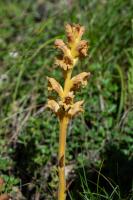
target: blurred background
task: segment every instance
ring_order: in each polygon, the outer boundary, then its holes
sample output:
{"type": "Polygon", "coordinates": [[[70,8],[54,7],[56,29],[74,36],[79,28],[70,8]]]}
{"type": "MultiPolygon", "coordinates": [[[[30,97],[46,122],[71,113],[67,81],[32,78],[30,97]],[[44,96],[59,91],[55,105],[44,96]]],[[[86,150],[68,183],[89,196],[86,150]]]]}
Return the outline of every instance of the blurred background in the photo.
{"type": "Polygon", "coordinates": [[[60,38],[66,40],[64,26],[67,23],[78,23],[86,27],[86,31],[84,37],[89,43],[90,46],[87,58],[79,63],[75,68],[74,75],[82,71],[87,71],[91,72],[91,76],[88,86],[77,94],[77,99],[84,99],[85,103],[84,107],[85,111],[83,115],[79,115],[76,119],[71,122],[68,132],[67,139],[66,166],[66,173],[68,188],[67,200],[97,200],[101,199],[116,200],[133,200],[133,90],[133,0],[51,0],[47,1],[43,0],[1,0],[0,3],[0,176],[5,182],[4,186],[0,191],[0,193],[8,193],[12,196],[13,200],[49,200],[56,199],[58,178],[57,171],[58,133],[58,121],[54,114],[45,108],[48,96],[46,76],[50,76],[62,81],[62,75],[60,69],[54,65],[55,58],[58,54],[54,47],[54,43],[55,39],[60,38]]]}

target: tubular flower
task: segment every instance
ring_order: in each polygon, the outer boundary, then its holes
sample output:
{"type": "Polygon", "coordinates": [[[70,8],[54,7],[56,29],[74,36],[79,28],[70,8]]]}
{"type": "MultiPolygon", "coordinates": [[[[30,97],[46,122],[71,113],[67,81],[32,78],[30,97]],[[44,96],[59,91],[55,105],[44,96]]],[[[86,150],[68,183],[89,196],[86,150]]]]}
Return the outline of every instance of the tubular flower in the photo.
{"type": "Polygon", "coordinates": [[[69,116],[72,117],[79,113],[79,112],[83,112],[84,111],[82,107],[84,101],[82,100],[83,101],[79,101],[73,104],[69,110],[68,113],[69,116]]]}
{"type": "Polygon", "coordinates": [[[70,50],[67,46],[63,41],[64,40],[58,39],[56,39],[55,43],[55,47],[59,49],[66,55],[70,56],[71,54],[70,50]]]}
{"type": "Polygon", "coordinates": [[[55,44],[56,48],[60,49],[63,53],[63,57],[62,55],[60,59],[56,59],[55,65],[56,64],[58,65],[65,70],[71,69],[73,66],[73,58],[71,54],[71,52],[69,48],[63,41],[64,40],[58,39],[55,41],[55,44]]]}
{"type": "Polygon", "coordinates": [[[48,81],[48,90],[51,91],[53,90],[57,92],[61,98],[63,95],[63,89],[61,85],[53,78],[47,77],[48,81]]]}
{"type": "Polygon", "coordinates": [[[60,108],[58,103],[54,100],[48,100],[47,107],[51,109],[54,113],[57,113],[59,109],[60,108]]]}
{"type": "Polygon", "coordinates": [[[73,59],[71,57],[67,56],[64,56],[60,59],[56,59],[55,64],[59,66],[64,70],[66,71],[67,70],[73,68],[73,59]]]}
{"type": "Polygon", "coordinates": [[[74,91],[77,90],[82,86],[86,86],[87,84],[88,78],[90,75],[90,73],[88,72],[83,72],[75,76],[71,79],[71,85],[70,90],[74,91]]]}

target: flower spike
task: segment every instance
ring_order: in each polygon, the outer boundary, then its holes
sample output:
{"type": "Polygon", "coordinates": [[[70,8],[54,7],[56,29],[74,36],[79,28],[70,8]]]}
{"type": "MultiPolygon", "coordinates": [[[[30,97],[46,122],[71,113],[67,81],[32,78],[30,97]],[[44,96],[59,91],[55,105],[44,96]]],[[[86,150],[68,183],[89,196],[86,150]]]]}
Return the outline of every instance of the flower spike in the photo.
{"type": "Polygon", "coordinates": [[[76,65],[79,59],[83,58],[83,57],[87,56],[88,44],[87,40],[82,40],[82,37],[84,33],[85,29],[84,27],[79,25],[80,24],[67,24],[65,27],[67,39],[67,40],[66,44],[62,39],[57,39],[55,42],[55,47],[60,50],[61,55],[57,58],[56,59],[55,64],[58,65],[63,71],[64,85],[63,89],[62,86],[53,78],[48,77],[48,90],[58,92],[56,93],[60,96],[59,97],[56,102],[53,98],[47,101],[47,107],[51,109],[57,116],[59,120],[60,125],[59,146],[58,165],[59,177],[59,181],[58,200],[65,200],[66,198],[66,192],[65,169],[65,150],[66,138],[67,128],[70,120],[74,117],[79,113],[83,112],[83,100],[76,102],[74,100],[75,95],[75,91],[79,89],[82,85],[83,87],[87,85],[88,78],[91,74],[88,72],[83,72],[71,78],[73,69],[76,65]]]}

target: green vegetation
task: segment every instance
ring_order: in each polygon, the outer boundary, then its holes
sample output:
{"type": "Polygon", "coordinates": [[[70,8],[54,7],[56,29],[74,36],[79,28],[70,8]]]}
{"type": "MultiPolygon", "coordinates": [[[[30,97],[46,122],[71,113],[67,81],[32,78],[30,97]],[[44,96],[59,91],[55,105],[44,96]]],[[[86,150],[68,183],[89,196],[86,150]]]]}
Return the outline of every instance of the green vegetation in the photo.
{"type": "Polygon", "coordinates": [[[68,170],[67,176],[69,188],[68,195],[68,199],[74,199],[95,200],[104,199],[115,200],[120,199],[131,200],[133,196],[132,184],[133,178],[133,66],[133,0],[99,0],[55,1],[57,0],[46,1],[44,4],[38,3],[42,1],[24,0],[23,1],[11,0],[1,1],[0,2],[0,176],[6,181],[6,186],[3,192],[8,192],[14,194],[14,190],[21,193],[21,199],[56,199],[57,186],[58,180],[57,172],[58,132],[58,123],[55,117],[45,107],[48,95],[46,76],[54,77],[58,80],[62,80],[60,70],[54,65],[53,61],[57,53],[53,47],[55,39],[60,38],[65,38],[64,33],[64,24],[69,23],[78,23],[86,26],[86,32],[84,38],[89,41],[90,47],[88,57],[80,63],[73,73],[77,74],[81,71],[91,71],[91,76],[88,86],[79,92],[77,100],[85,99],[84,115],[79,115],[70,125],[67,138],[66,167],[68,170]]]}

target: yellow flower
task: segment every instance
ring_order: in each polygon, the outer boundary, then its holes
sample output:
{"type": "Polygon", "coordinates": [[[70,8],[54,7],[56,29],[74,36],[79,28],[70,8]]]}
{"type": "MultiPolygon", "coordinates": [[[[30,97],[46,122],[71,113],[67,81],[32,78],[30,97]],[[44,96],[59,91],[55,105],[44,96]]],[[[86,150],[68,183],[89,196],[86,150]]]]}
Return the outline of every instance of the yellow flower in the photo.
{"type": "Polygon", "coordinates": [[[63,89],[61,85],[53,78],[47,77],[48,81],[48,90],[51,91],[53,90],[57,92],[61,98],[63,95],[63,89]]]}
{"type": "Polygon", "coordinates": [[[58,103],[54,100],[48,100],[47,107],[51,109],[54,113],[58,113],[59,109],[60,108],[58,103]]]}
{"type": "Polygon", "coordinates": [[[73,68],[73,59],[71,57],[67,56],[64,56],[60,59],[56,59],[55,64],[59,66],[64,70],[66,71],[67,70],[73,68]]]}
{"type": "Polygon", "coordinates": [[[63,41],[64,40],[58,39],[55,41],[55,46],[63,52],[63,54],[60,59],[56,59],[55,65],[56,64],[58,65],[65,70],[67,70],[73,67],[73,58],[71,54],[71,52],[69,48],[67,46],[63,41]]]}
{"type": "Polygon", "coordinates": [[[67,24],[65,28],[66,28],[66,32],[68,41],[70,47],[72,48],[72,47],[74,43],[78,43],[80,41],[85,30],[85,28],[84,27],[79,25],[80,24],[71,24],[73,25],[67,24]]]}
{"type": "Polygon", "coordinates": [[[71,79],[70,90],[74,90],[73,91],[77,90],[82,86],[86,86],[87,84],[88,78],[90,75],[90,73],[88,72],[83,72],[75,76],[71,79]]]}
{"type": "Polygon", "coordinates": [[[84,27],[79,25],[80,24],[67,24],[66,27],[66,33],[68,41],[67,44],[61,39],[57,39],[55,42],[55,47],[61,50],[62,55],[58,58],[56,60],[55,64],[59,65],[64,71],[64,77],[65,81],[64,88],[63,90],[62,86],[53,78],[48,77],[48,90],[57,92],[60,98],[59,103],[54,100],[49,100],[47,106],[48,107],[54,111],[59,117],[59,118],[64,115],[68,116],[70,118],[77,114],[78,113],[83,111],[82,105],[84,101],[79,101],[75,103],[74,102],[74,92],[82,86],[86,86],[87,85],[87,81],[90,74],[89,72],[83,72],[77,75],[72,78],[71,77],[72,70],[68,70],[71,69],[75,66],[78,59],[87,55],[88,45],[87,41],[81,39],[85,29],[84,27]]]}
{"type": "Polygon", "coordinates": [[[73,117],[80,112],[83,112],[84,111],[82,107],[84,101],[82,100],[83,101],[79,101],[73,104],[70,109],[69,108],[68,115],[71,117],[73,117]]]}
{"type": "Polygon", "coordinates": [[[72,24],[74,25],[67,24],[66,27],[66,31],[68,42],[67,46],[62,39],[57,39],[55,42],[55,46],[62,51],[62,55],[58,60],[57,58],[55,64],[59,65],[65,71],[70,69],[74,67],[77,61],[77,59],[83,57],[87,55],[88,45],[87,41],[83,40],[81,40],[83,34],[85,30],[83,26],[81,26],[78,24],[72,24]]]}
{"type": "Polygon", "coordinates": [[[61,50],[62,50],[62,52],[66,55],[71,56],[71,54],[70,50],[67,46],[62,39],[56,39],[55,42],[55,47],[61,50]]]}
{"type": "Polygon", "coordinates": [[[75,24],[71,25],[67,24],[66,26],[66,30],[68,41],[68,46],[71,50],[72,56],[75,57],[83,57],[87,55],[88,45],[87,41],[83,40],[81,40],[83,34],[85,30],[85,28],[84,27],[79,25],[80,24],[75,24]]]}

